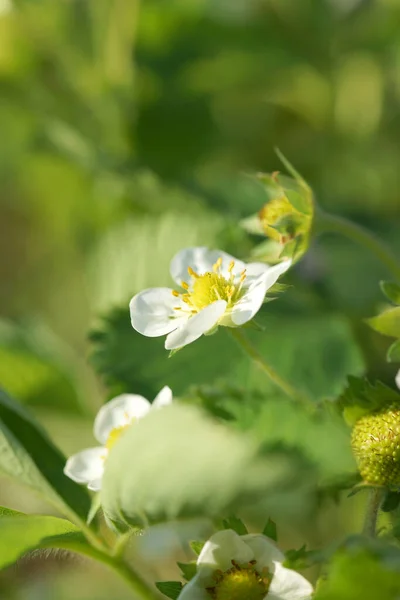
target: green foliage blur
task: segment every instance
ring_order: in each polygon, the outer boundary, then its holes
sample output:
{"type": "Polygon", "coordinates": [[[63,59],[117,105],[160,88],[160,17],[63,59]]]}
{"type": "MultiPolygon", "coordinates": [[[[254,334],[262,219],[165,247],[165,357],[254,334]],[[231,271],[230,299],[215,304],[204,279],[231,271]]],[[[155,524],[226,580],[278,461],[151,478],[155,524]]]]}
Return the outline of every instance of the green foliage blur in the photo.
{"type": "MultiPolygon", "coordinates": [[[[400,255],[400,149],[400,3],[396,0],[7,0],[0,0],[0,248],[1,262],[0,381],[3,388],[31,409],[66,455],[92,445],[92,417],[103,402],[120,392],[142,393],[151,400],[164,384],[187,402],[197,403],[227,422],[238,419],[236,428],[252,432],[256,440],[297,448],[325,474],[338,475],[339,465],[351,468],[346,434],[337,454],[320,433],[276,398],[263,406],[262,398],[274,389],[229,340],[225,332],[203,339],[169,360],[160,340],[142,339],[129,325],[128,299],[145,287],[169,285],[169,260],[183,246],[206,245],[224,249],[241,258],[249,257],[255,240],[238,225],[240,220],[258,211],[265,200],[261,188],[249,175],[283,169],[273,149],[278,146],[312,187],[322,208],[349,217],[379,234],[400,255]],[[300,421],[309,435],[302,440],[300,421]]],[[[342,392],[348,375],[366,374],[392,387],[398,365],[384,362],[390,340],[369,329],[363,321],[386,307],[378,283],[389,276],[375,258],[346,240],[328,236],[317,241],[287,279],[289,291],[263,309],[261,319],[266,331],[250,333],[273,366],[316,400],[334,398],[342,392]]],[[[0,597],[12,600],[85,600],[130,597],[124,586],[100,568],[57,554],[37,554],[0,575],[0,597]]],[[[315,482],[304,480],[299,491],[303,504],[295,507],[286,493],[269,506],[285,547],[321,548],[361,529],[362,493],[337,506],[321,489],[319,498],[309,491],[315,482]],[[324,503],[315,519],[315,503],[324,503]]],[[[191,559],[180,542],[191,534],[183,527],[177,531],[162,530],[134,547],[139,561],[149,578],[178,578],[173,559],[191,559]]],[[[30,513],[49,511],[36,497],[0,477],[0,504],[30,513]]],[[[350,560],[345,556],[335,561],[335,580],[320,598],[336,598],[350,560]]]]}

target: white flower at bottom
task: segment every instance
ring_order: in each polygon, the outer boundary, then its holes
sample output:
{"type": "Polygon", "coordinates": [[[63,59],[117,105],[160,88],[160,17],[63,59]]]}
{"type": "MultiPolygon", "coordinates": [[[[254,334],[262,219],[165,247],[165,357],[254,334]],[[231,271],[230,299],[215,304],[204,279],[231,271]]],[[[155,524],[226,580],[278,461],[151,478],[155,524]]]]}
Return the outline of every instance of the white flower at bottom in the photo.
{"type": "Polygon", "coordinates": [[[210,250],[204,247],[182,249],[172,260],[170,268],[172,278],[182,288],[181,292],[168,288],[152,288],[144,290],[133,297],[130,303],[131,322],[134,329],[145,336],[152,337],[167,335],[165,348],[171,350],[180,348],[194,341],[204,334],[212,331],[218,326],[238,327],[251,320],[262,306],[266,293],[290,266],[292,261],[286,260],[274,266],[270,266],[263,263],[245,263],[220,250],[210,250]]]}
{"type": "Polygon", "coordinates": [[[170,404],[172,400],[172,390],[166,385],[158,394],[152,403],[140,395],[126,394],[118,396],[111,400],[100,409],[95,419],[94,426],[94,435],[101,446],[86,449],[70,457],[65,465],[64,474],[79,484],[86,484],[88,488],[94,491],[100,491],[105,462],[109,452],[121,435],[133,422],[142,418],[152,409],[157,409],[170,404]]]}
{"type": "Polygon", "coordinates": [[[197,560],[197,572],[195,576],[183,589],[177,600],[310,600],[313,590],[311,584],[303,577],[295,571],[286,568],[281,564],[285,557],[269,538],[261,534],[248,534],[239,536],[233,529],[216,532],[205,544],[197,560]]]}

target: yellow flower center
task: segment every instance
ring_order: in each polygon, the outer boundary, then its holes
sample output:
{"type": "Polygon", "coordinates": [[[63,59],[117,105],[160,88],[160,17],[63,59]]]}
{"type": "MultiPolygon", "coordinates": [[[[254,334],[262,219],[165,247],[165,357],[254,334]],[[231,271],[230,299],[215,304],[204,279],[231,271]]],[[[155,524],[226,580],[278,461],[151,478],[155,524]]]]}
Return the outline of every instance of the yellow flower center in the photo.
{"type": "MultiPolygon", "coordinates": [[[[213,267],[213,271],[199,276],[191,267],[188,267],[188,272],[193,282],[191,286],[186,282],[182,282],[182,287],[187,291],[184,293],[173,291],[173,295],[180,298],[186,303],[193,314],[197,313],[207,306],[219,300],[225,300],[229,305],[236,302],[241,296],[243,283],[246,277],[245,269],[241,274],[239,280],[235,282],[235,275],[233,274],[234,264],[232,260],[228,268],[229,279],[225,278],[221,272],[222,258],[219,258],[213,267]]],[[[176,310],[181,310],[181,307],[176,307],[176,310]]]]}
{"type": "Polygon", "coordinates": [[[263,600],[267,596],[272,577],[266,567],[259,573],[256,569],[256,561],[252,561],[245,565],[241,566],[232,560],[233,567],[225,572],[217,571],[213,574],[216,582],[214,586],[207,588],[207,592],[213,600],[263,600]]]}
{"type": "Polygon", "coordinates": [[[106,442],[105,447],[110,451],[114,446],[124,431],[131,425],[132,421],[131,422],[125,425],[114,428],[110,433],[106,442]]]}

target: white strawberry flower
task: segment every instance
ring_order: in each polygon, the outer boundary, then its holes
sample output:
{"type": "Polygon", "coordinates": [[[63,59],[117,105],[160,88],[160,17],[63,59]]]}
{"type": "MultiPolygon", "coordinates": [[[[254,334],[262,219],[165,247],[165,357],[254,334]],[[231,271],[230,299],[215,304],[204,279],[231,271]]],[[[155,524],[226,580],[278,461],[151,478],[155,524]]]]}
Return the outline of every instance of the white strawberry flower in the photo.
{"type": "Polygon", "coordinates": [[[181,289],[181,292],[170,288],[152,288],[144,290],[133,297],[130,303],[131,322],[134,329],[145,336],[154,337],[166,335],[165,348],[171,350],[180,348],[196,340],[202,335],[213,331],[219,326],[238,327],[251,320],[262,306],[267,292],[290,266],[292,261],[286,260],[272,267],[263,263],[245,263],[220,250],[210,250],[204,247],[185,248],[177,253],[171,262],[170,269],[171,276],[181,289]]]}
{"type": "Polygon", "coordinates": [[[101,445],[86,449],[70,457],[65,465],[64,474],[79,484],[86,484],[90,490],[100,491],[105,462],[110,451],[121,435],[133,422],[142,418],[151,410],[171,404],[172,400],[172,390],[166,385],[158,394],[152,403],[140,395],[128,394],[120,395],[111,400],[100,409],[94,421],[94,436],[101,445]]]}
{"type": "Polygon", "coordinates": [[[205,544],[197,560],[197,571],[194,577],[181,591],[178,600],[311,600],[313,589],[310,583],[302,576],[296,572],[283,566],[284,555],[269,538],[261,534],[253,534],[239,535],[232,530],[224,530],[216,533],[205,544]]]}
{"type": "Polygon", "coordinates": [[[396,377],[395,378],[395,382],[398,388],[400,389],[400,369],[397,373],[396,377]]]}

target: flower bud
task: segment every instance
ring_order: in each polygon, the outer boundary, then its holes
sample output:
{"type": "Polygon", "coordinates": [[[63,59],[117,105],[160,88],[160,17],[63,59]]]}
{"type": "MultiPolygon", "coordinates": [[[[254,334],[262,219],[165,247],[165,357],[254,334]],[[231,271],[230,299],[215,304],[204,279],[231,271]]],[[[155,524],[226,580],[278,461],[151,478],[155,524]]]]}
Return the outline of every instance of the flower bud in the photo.
{"type": "MultiPolygon", "coordinates": [[[[312,190],[297,172],[293,169],[289,163],[285,162],[285,164],[294,177],[283,176],[276,172],[270,175],[261,173],[256,176],[261,183],[268,199],[257,214],[245,219],[241,224],[251,233],[255,233],[267,236],[271,242],[279,246],[278,258],[290,258],[296,262],[307,250],[309,246],[314,214],[314,202],[312,190]]],[[[256,255],[260,254],[256,248],[256,255]]]]}
{"type": "Polygon", "coordinates": [[[400,485],[400,403],[394,403],[378,411],[363,416],[355,423],[352,434],[352,448],[361,474],[365,482],[371,485],[395,488],[400,485]]]}

